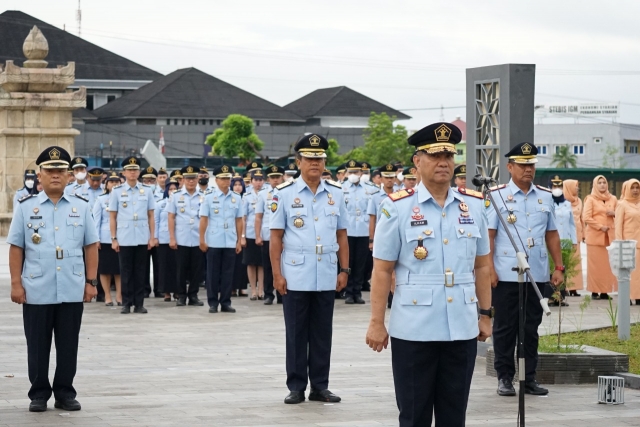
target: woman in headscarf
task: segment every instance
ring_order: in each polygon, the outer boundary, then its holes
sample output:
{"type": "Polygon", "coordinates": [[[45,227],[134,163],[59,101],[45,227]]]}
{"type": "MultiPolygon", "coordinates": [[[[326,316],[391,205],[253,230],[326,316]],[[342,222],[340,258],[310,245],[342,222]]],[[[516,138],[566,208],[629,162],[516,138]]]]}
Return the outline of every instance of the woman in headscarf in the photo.
{"type": "Polygon", "coordinates": [[[577,242],[575,256],[577,258],[578,262],[575,269],[575,275],[572,277],[571,282],[567,288],[570,296],[579,296],[578,291],[584,290],[583,272],[581,252],[581,244],[584,240],[584,224],[582,216],[583,208],[583,202],[578,196],[579,184],[577,180],[564,180],[562,183],[564,198],[571,203],[574,221],[576,228],[576,236],[577,242]]]}
{"type": "MultiPolygon", "coordinates": [[[[242,248],[241,252],[237,254],[235,260],[233,284],[232,289],[232,296],[246,297],[248,294],[243,290],[247,290],[248,278],[247,268],[242,264],[244,248],[242,248]]],[[[236,173],[231,180],[230,189],[241,196],[244,196],[246,189],[245,182],[242,176],[238,173],[236,173]]]]}
{"type": "Polygon", "coordinates": [[[630,296],[631,300],[635,300],[636,305],[640,305],[640,182],[636,179],[630,179],[624,183],[620,200],[617,205],[615,212],[615,240],[636,240],[636,268],[631,272],[630,285],[630,296]]]}
{"type": "MultiPolygon", "coordinates": [[[[573,210],[570,202],[566,200],[563,194],[563,181],[557,174],[551,181],[551,186],[552,198],[554,202],[555,214],[555,222],[561,240],[570,240],[573,246],[573,250],[575,251],[578,243],[576,235],[576,229],[573,214],[573,210]]],[[[564,306],[569,305],[563,301],[566,295],[566,291],[562,291],[562,305],[564,306]]],[[[560,301],[550,299],[550,302],[560,306],[560,301]]]]}
{"type": "Polygon", "coordinates": [[[155,235],[158,239],[159,284],[158,284],[160,291],[164,293],[164,302],[171,302],[171,293],[177,301],[178,283],[177,281],[176,251],[169,247],[168,213],[166,207],[173,193],[178,190],[179,184],[175,178],[171,178],[166,184],[162,199],[157,202],[154,215],[155,225],[155,235]]]}
{"type": "Polygon", "coordinates": [[[585,235],[587,247],[587,290],[591,292],[593,299],[609,299],[608,292],[617,291],[617,279],[613,274],[609,262],[609,257],[606,248],[615,238],[614,221],[617,198],[609,193],[607,180],[604,176],[599,175],[594,178],[591,194],[585,200],[584,204],[583,219],[585,224],[585,235]]]}

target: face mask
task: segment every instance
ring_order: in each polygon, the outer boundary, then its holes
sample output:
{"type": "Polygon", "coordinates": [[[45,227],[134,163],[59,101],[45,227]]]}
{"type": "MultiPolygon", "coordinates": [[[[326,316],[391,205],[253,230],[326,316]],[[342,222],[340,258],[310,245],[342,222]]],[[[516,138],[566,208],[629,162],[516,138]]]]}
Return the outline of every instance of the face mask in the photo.
{"type": "Polygon", "coordinates": [[[209,181],[209,179],[207,178],[201,178],[198,180],[198,184],[203,185],[208,185],[209,181]]]}
{"type": "Polygon", "coordinates": [[[294,177],[293,179],[293,176],[288,175],[285,177],[285,181],[289,182],[293,181],[294,177]]]}
{"type": "Polygon", "coordinates": [[[81,181],[85,179],[87,174],[86,172],[79,172],[75,174],[76,179],[81,181]]]}
{"type": "Polygon", "coordinates": [[[34,185],[34,181],[32,180],[27,180],[25,181],[25,185],[28,189],[32,189],[34,185]]]}
{"type": "Polygon", "coordinates": [[[400,181],[403,181],[404,179],[404,177],[402,173],[400,173],[397,175],[397,179],[400,181]]]}
{"type": "Polygon", "coordinates": [[[151,190],[153,192],[155,192],[156,188],[156,185],[154,184],[149,186],[151,187],[151,190]]]}
{"type": "Polygon", "coordinates": [[[370,181],[370,175],[368,174],[363,174],[361,177],[361,181],[365,183],[370,181]]]}
{"type": "Polygon", "coordinates": [[[354,184],[359,182],[360,180],[360,176],[353,174],[352,174],[348,176],[348,180],[349,182],[354,184]]]}
{"type": "Polygon", "coordinates": [[[555,197],[559,197],[563,195],[563,190],[559,188],[553,188],[552,191],[552,195],[555,197]]]}

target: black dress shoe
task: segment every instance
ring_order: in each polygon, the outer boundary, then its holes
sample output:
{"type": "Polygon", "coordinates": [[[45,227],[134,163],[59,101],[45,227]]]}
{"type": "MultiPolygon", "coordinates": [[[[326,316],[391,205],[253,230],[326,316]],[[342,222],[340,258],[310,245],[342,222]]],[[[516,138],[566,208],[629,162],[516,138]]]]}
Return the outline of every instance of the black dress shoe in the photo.
{"type": "Polygon", "coordinates": [[[603,300],[607,300],[612,299],[607,293],[601,293],[600,295],[600,299],[603,300]]]}
{"type": "Polygon", "coordinates": [[[316,401],[336,403],[341,401],[341,398],[333,393],[327,389],[319,391],[312,389],[309,395],[309,401],[316,401]]]}
{"type": "Polygon", "coordinates": [[[362,297],[358,296],[354,298],[354,302],[357,304],[365,304],[365,300],[362,297]]]}
{"type": "Polygon", "coordinates": [[[148,313],[147,309],[143,307],[135,307],[134,309],[134,313],[144,314],[148,313]]]}
{"type": "Polygon", "coordinates": [[[75,399],[67,399],[65,400],[55,400],[54,407],[58,409],[62,409],[68,411],[77,411],[81,410],[81,406],[79,402],[75,399]]]}
{"type": "Polygon", "coordinates": [[[284,400],[285,405],[286,404],[297,404],[301,403],[305,401],[305,395],[303,391],[291,391],[288,395],[284,400]]]}
{"type": "Polygon", "coordinates": [[[130,314],[130,309],[131,307],[127,305],[125,305],[121,310],[120,314],[130,314]]]}
{"type": "Polygon", "coordinates": [[[525,392],[526,394],[537,395],[547,395],[548,393],[548,389],[542,387],[534,380],[530,381],[525,382],[525,392]]]}
{"type": "Polygon", "coordinates": [[[47,410],[47,401],[42,399],[36,399],[38,400],[33,400],[30,402],[29,409],[30,412],[43,412],[47,410]]]}
{"type": "Polygon", "coordinates": [[[114,306],[113,302],[112,302],[105,303],[105,306],[110,307],[114,306]]]}
{"type": "Polygon", "coordinates": [[[216,307],[210,307],[208,311],[210,312],[208,313],[216,313],[218,312],[218,308],[216,307]]]}
{"type": "Polygon", "coordinates": [[[176,302],[176,306],[186,306],[186,298],[179,298],[176,302]]]}
{"type": "Polygon", "coordinates": [[[235,313],[236,311],[236,309],[230,306],[221,306],[221,312],[235,313]]]}
{"type": "Polygon", "coordinates": [[[102,295],[98,295],[96,298],[96,302],[105,302],[105,297],[102,295]]]}
{"type": "Polygon", "coordinates": [[[355,301],[353,297],[350,296],[345,299],[345,304],[355,304],[355,301]]]}
{"type": "Polygon", "coordinates": [[[498,385],[497,394],[501,396],[515,396],[516,392],[511,381],[507,379],[500,379],[498,385]]]}
{"type": "Polygon", "coordinates": [[[193,306],[203,306],[204,304],[203,302],[196,297],[189,299],[188,305],[193,306]]]}
{"type": "Polygon", "coordinates": [[[600,299],[600,297],[598,293],[592,293],[591,296],[592,299],[595,300],[600,299]]]}
{"type": "Polygon", "coordinates": [[[267,298],[265,298],[264,305],[272,305],[273,303],[273,299],[267,298]]]}

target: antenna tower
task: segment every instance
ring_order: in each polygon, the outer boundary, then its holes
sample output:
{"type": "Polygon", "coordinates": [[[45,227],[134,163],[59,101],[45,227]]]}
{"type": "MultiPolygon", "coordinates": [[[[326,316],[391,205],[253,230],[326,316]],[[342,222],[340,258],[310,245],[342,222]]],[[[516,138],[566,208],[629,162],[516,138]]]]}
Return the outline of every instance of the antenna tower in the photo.
{"type": "Polygon", "coordinates": [[[81,37],[81,20],[82,16],[81,5],[81,0],[78,0],[78,7],[76,16],[78,31],[78,36],[81,37]]]}

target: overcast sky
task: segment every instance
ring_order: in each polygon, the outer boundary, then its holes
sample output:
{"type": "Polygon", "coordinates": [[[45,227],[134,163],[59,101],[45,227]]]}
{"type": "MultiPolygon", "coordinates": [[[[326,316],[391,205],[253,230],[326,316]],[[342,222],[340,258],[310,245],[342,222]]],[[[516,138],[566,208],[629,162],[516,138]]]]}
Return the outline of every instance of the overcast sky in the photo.
{"type": "MultiPolygon", "coordinates": [[[[412,116],[412,120],[403,123],[413,130],[440,119],[440,107],[457,107],[443,110],[447,122],[465,113],[465,68],[507,63],[536,63],[536,104],[556,104],[594,101],[621,102],[619,122],[640,123],[640,36],[638,30],[640,0],[615,0],[607,2],[568,0],[540,0],[533,2],[499,0],[471,1],[410,0],[234,1],[204,0],[159,1],[137,0],[82,0],[82,37],[102,47],[164,74],[186,67],[194,67],[280,105],[284,105],[316,89],[344,85],[412,116]]],[[[76,20],[77,0],[2,0],[2,9],[20,10],[75,34],[78,30],[76,20]]]]}

